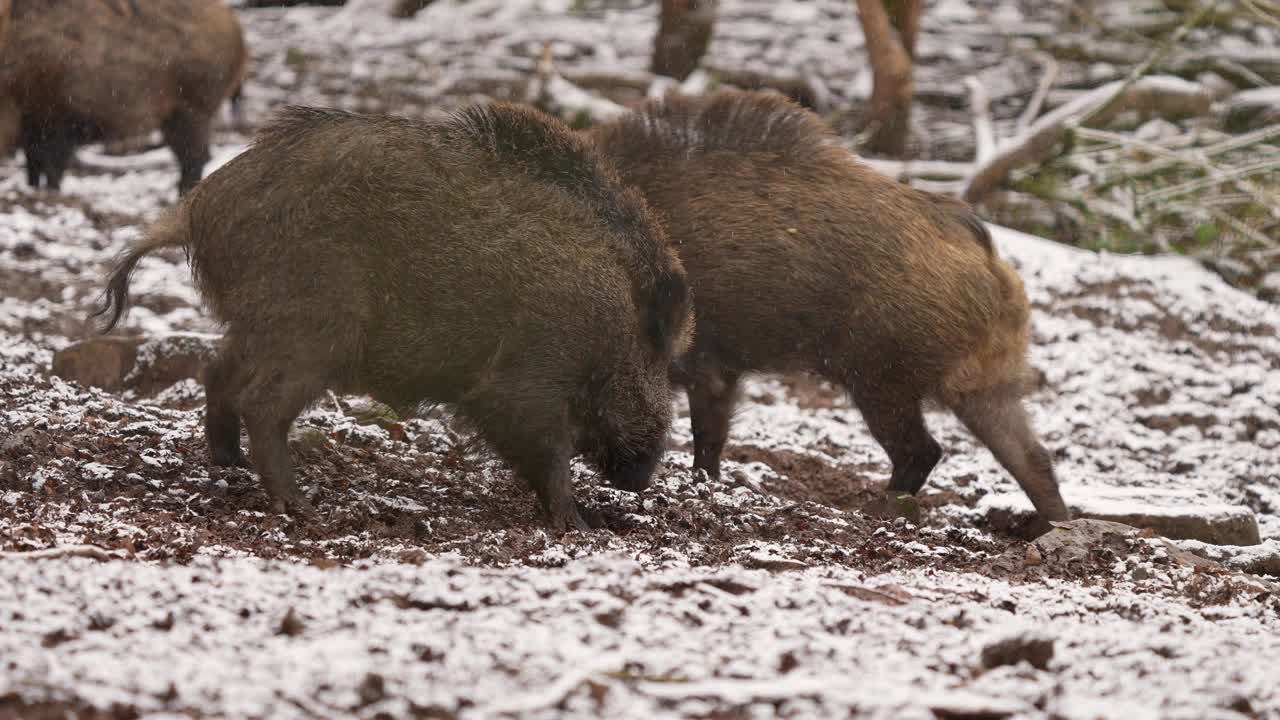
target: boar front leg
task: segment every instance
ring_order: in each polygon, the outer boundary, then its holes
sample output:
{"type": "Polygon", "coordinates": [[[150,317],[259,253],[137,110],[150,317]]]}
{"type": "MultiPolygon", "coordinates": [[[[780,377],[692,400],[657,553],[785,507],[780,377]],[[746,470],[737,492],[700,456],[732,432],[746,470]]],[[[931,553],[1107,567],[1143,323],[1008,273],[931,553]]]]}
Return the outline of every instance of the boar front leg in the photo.
{"type": "Polygon", "coordinates": [[[590,526],[583,517],[573,493],[570,465],[572,451],[567,447],[549,448],[519,462],[519,472],[534,489],[553,529],[560,530],[589,530],[590,526]]]}
{"type": "Polygon", "coordinates": [[[1039,441],[1033,430],[1021,399],[1017,393],[1002,389],[994,389],[989,391],[970,393],[950,401],[952,409],[963,423],[992,453],[998,462],[1008,470],[1032,502],[1041,519],[1044,530],[1048,530],[1047,521],[1066,521],[1071,519],[1069,511],[1060,493],[1050,453],[1039,441]]]}
{"type": "Polygon", "coordinates": [[[464,415],[477,420],[490,447],[534,490],[553,530],[588,530],[591,526],[584,520],[574,497],[570,464],[575,452],[567,412],[546,400],[553,390],[522,385],[521,390],[504,392],[498,387],[475,394],[460,405],[464,415]]]}
{"type": "Polygon", "coordinates": [[[704,470],[710,478],[717,478],[719,474],[719,462],[728,436],[731,418],[736,400],[739,374],[710,370],[702,370],[695,373],[687,389],[694,442],[694,468],[704,470]]]}

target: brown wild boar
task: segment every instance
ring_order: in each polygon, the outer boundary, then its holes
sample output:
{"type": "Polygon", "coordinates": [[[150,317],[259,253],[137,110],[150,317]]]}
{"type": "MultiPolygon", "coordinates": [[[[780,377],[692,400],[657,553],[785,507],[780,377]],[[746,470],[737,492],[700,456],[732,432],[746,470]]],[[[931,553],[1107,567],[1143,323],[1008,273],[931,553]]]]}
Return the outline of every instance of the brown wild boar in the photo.
{"type": "Polygon", "coordinates": [[[498,104],[469,108],[444,121],[422,121],[303,107],[288,108],[260,133],[251,148],[206,178],[122,260],[110,276],[101,314],[114,326],[126,304],[129,275],[141,257],[158,248],[185,247],[201,294],[226,331],[220,354],[206,371],[206,434],[213,464],[241,464],[240,420],[249,432],[250,456],[277,509],[310,510],[295,486],[285,438],[292,419],[327,388],[367,393],[398,408],[428,401],[452,404],[536,492],[555,527],[586,528],[572,496],[570,457],[583,452],[615,486],[637,491],[646,487],[662,454],[671,416],[668,365],[687,346],[691,319],[685,273],[638,193],[623,187],[587,142],[560,123],[529,108],[498,104]]]}
{"type": "Polygon", "coordinates": [[[134,137],[160,129],[180,166],[179,192],[185,192],[199,182],[209,155],[211,117],[243,80],[247,55],[239,22],[233,12],[219,0],[13,0],[7,39],[0,46],[0,156],[6,156],[19,143],[25,152],[28,184],[57,189],[76,146],[86,142],[134,137]]]}
{"type": "Polygon", "coordinates": [[[639,188],[663,223],[689,275],[697,327],[692,350],[673,367],[673,380],[687,388],[692,417],[696,466],[716,475],[740,375],[753,371],[814,373],[847,387],[873,435],[892,460],[891,491],[917,493],[940,458],[942,450],[926,429],[921,402],[937,401],[953,411],[1013,475],[1045,520],[1067,519],[1048,451],[1037,441],[1020,400],[1028,387],[1028,302],[1020,277],[997,256],[985,226],[968,207],[957,201],[905,187],[858,162],[815,115],[776,95],[723,91],[705,98],[670,97],[590,131],[597,146],[616,163],[623,180],[639,188]]]}

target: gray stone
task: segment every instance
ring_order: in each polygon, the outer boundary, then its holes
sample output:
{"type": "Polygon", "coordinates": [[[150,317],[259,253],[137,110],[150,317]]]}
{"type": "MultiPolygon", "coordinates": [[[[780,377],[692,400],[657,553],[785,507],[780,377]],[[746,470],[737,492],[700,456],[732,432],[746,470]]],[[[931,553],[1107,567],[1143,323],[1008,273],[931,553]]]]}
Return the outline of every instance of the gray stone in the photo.
{"type": "Polygon", "coordinates": [[[176,333],[150,338],[110,336],[94,337],[77,342],[55,353],[51,373],[66,380],[110,391],[133,389],[144,395],[151,395],[183,379],[192,378],[202,382],[204,367],[217,348],[218,336],[196,333],[176,333]]]}
{"type": "Polygon", "coordinates": [[[1274,540],[1268,540],[1260,545],[1242,546],[1230,546],[1214,545],[1194,540],[1180,540],[1175,543],[1178,548],[1205,559],[1219,563],[1231,569],[1255,575],[1266,575],[1280,577],[1280,543],[1274,540]]]}
{"type": "Polygon", "coordinates": [[[172,333],[147,339],[138,346],[136,364],[124,379],[124,386],[144,395],[151,395],[189,377],[203,384],[205,367],[218,348],[219,336],[200,333],[172,333]]]}
{"type": "MultiPolygon", "coordinates": [[[[1063,488],[1063,494],[1073,517],[1108,521],[1140,528],[1151,528],[1159,535],[1172,539],[1196,540],[1216,545],[1257,545],[1261,540],[1255,515],[1248,507],[1211,502],[1193,492],[1140,488],[1063,488]]],[[[980,503],[993,529],[1025,537],[1032,528],[1036,514],[1024,494],[1011,493],[985,497],[980,503]]]]}
{"type": "Polygon", "coordinates": [[[133,370],[136,363],[139,340],[135,338],[106,336],[91,338],[81,341],[55,352],[52,363],[52,372],[55,376],[88,387],[96,387],[110,391],[123,389],[125,377],[133,370]]]}

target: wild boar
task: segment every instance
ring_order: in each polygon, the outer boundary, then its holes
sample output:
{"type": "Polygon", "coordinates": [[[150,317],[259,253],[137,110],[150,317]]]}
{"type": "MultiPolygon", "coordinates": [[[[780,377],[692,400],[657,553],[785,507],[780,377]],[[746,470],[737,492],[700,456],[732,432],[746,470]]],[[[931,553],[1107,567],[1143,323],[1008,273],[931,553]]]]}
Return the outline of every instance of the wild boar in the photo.
{"type": "Polygon", "coordinates": [[[572,494],[569,460],[580,451],[617,487],[637,491],[646,487],[664,451],[671,416],[668,365],[688,344],[691,316],[685,272],[638,192],[624,188],[587,142],[560,123],[529,108],[497,104],[466,109],[443,121],[423,121],[304,107],[285,108],[248,150],[209,176],[123,258],[110,276],[101,308],[109,331],[125,307],[130,272],[145,254],[163,247],[185,247],[201,295],[226,330],[220,354],[206,369],[206,437],[214,465],[244,464],[240,448],[241,419],[249,433],[250,457],[277,509],[310,510],[295,484],[285,439],[292,420],[327,388],[370,395],[397,408],[428,401],[452,404],[536,492],[554,528],[586,528],[572,494]]]}
{"type": "Polygon", "coordinates": [[[997,255],[986,227],[969,208],[958,201],[906,187],[873,171],[840,146],[820,118],[777,95],[724,91],[705,98],[669,97],[590,131],[596,145],[615,162],[623,181],[638,187],[661,219],[690,277],[697,331],[692,348],[673,368],[673,380],[687,388],[692,417],[696,466],[715,476],[726,440],[739,377],[753,371],[814,373],[846,387],[874,437],[893,461],[889,490],[914,494],[920,490],[943,453],[925,425],[921,403],[935,400],[953,411],[1021,485],[1044,520],[1067,519],[1049,453],[1034,435],[1021,401],[1028,387],[1028,301],[1019,275],[997,255]]]}
{"type": "Polygon", "coordinates": [[[133,137],[160,130],[180,165],[179,193],[187,191],[199,181],[208,158],[212,116],[244,78],[247,54],[239,22],[233,12],[219,0],[13,0],[7,39],[0,46],[0,156],[8,155],[19,143],[25,152],[28,184],[57,190],[76,146],[88,142],[133,137]]]}

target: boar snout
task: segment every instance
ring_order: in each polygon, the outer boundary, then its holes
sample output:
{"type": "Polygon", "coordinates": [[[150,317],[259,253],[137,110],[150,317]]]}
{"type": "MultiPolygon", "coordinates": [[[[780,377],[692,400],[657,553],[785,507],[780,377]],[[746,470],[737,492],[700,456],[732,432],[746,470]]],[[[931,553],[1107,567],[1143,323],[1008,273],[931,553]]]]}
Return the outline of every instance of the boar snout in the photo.
{"type": "Polygon", "coordinates": [[[607,451],[602,466],[602,471],[610,484],[619,489],[638,493],[648,488],[663,454],[661,447],[656,448],[629,449],[611,449],[607,451]]]}

